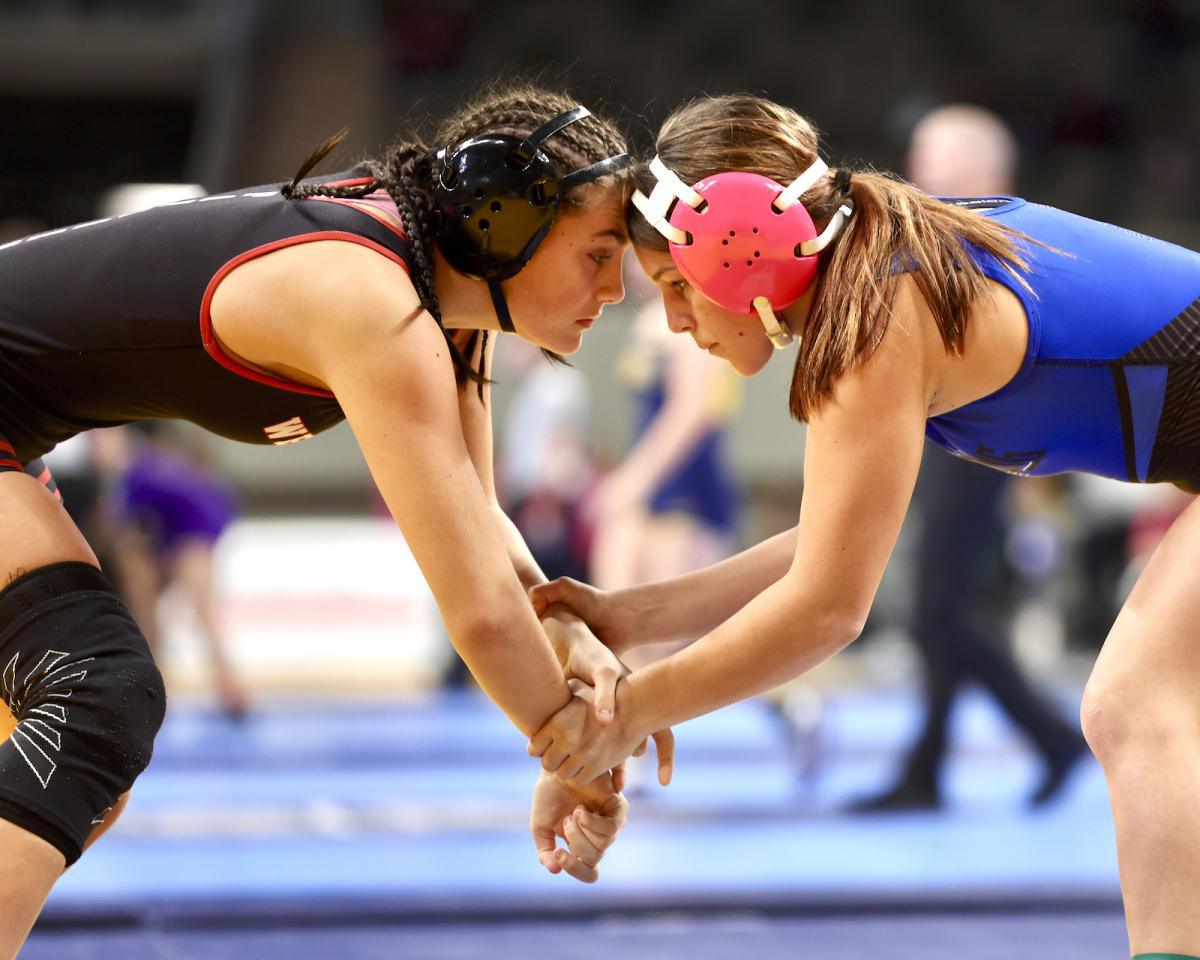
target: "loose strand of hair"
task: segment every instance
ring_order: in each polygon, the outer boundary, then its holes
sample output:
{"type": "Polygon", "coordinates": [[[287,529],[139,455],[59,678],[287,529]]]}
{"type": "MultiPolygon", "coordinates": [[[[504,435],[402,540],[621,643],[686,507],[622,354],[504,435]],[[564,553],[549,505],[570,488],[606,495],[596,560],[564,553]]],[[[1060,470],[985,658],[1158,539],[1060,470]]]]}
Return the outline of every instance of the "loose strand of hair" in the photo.
{"type": "Polygon", "coordinates": [[[329,137],[316,148],[300,166],[290,183],[284,185],[281,189],[284,198],[294,199],[299,184],[315,166],[343,142],[348,135],[348,127],[343,129],[329,137]]]}

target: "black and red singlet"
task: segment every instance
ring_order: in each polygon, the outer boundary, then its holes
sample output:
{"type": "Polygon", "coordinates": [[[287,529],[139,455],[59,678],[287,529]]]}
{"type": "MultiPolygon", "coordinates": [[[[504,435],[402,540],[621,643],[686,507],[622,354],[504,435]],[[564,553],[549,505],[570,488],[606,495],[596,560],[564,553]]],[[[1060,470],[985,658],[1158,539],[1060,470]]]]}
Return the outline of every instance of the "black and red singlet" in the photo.
{"type": "MultiPolygon", "coordinates": [[[[228,438],[251,443],[280,444],[305,439],[342,421],[344,414],[331,392],[252,370],[225,354],[213,335],[209,307],[217,286],[232,269],[253,258],[290,245],[330,239],[361,243],[407,268],[408,248],[403,234],[386,216],[354,204],[320,198],[288,200],[272,185],[185,201],[42,233],[0,246],[0,437],[7,443],[3,459],[25,463],[41,456],[61,441],[83,430],[154,418],[184,419],[228,438]]],[[[321,178],[351,183],[358,173],[321,178]]]]}

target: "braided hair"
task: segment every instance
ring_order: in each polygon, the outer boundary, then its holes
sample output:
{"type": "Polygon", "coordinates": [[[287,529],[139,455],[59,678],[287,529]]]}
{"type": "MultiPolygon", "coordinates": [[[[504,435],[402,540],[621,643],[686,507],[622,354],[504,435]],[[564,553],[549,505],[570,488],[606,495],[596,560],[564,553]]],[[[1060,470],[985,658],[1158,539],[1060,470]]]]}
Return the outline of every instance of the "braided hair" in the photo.
{"type": "MultiPolygon", "coordinates": [[[[300,181],[347,136],[344,130],[324,142],[309,157],[281,192],[288,200],[314,196],[357,199],[382,189],[386,191],[397,207],[409,244],[412,280],[422,308],[434,317],[446,340],[460,387],[468,380],[476,382],[481,400],[487,379],[484,373],[489,331],[474,331],[461,350],[444,324],[435,290],[433,252],[436,242],[436,212],[434,192],[434,154],[438,147],[449,147],[486,133],[526,136],[551,118],[573,108],[577,102],[563,93],[526,83],[501,88],[459,110],[437,128],[432,149],[419,138],[403,139],[390,146],[382,158],[370,159],[360,166],[369,178],[360,184],[338,186],[300,181]],[[467,360],[479,349],[479,369],[467,360]]],[[[611,122],[592,115],[563,129],[541,144],[559,176],[626,150],[623,137],[611,122]]],[[[564,196],[564,204],[574,207],[582,202],[575,191],[564,196]]],[[[543,350],[550,359],[562,359],[543,350]]]]}

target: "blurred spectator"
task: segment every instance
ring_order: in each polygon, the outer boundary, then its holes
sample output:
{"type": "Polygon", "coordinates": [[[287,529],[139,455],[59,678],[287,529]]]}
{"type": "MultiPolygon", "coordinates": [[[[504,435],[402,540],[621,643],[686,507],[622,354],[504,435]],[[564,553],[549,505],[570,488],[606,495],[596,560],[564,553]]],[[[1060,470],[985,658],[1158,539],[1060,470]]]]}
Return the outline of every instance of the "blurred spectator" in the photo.
{"type": "Polygon", "coordinates": [[[737,494],[725,451],[724,424],[736,409],[738,384],[728,365],[696,349],[690,338],[670,333],[660,299],[652,293],[640,271],[630,271],[629,288],[645,298],[617,364],[617,377],[630,391],[636,407],[631,446],[620,464],[600,480],[587,499],[587,512],[595,524],[590,561],[591,582],[604,589],[617,589],[639,583],[672,577],[723,559],[732,549],[737,517],[737,494]]]}
{"type": "MultiPolygon", "coordinates": [[[[725,424],[737,409],[739,384],[727,364],[697,349],[691,338],[670,332],[661,300],[639,269],[627,270],[626,290],[642,301],[617,364],[617,378],[629,389],[635,406],[631,446],[621,462],[594,487],[585,503],[588,519],[594,524],[590,560],[590,581],[602,589],[615,589],[677,576],[719,561],[733,551],[739,499],[725,450],[725,424]]],[[[680,644],[651,644],[628,651],[623,660],[635,670],[673,652],[680,644]]],[[[642,765],[635,760],[628,767],[631,785],[639,782],[642,765]]]]}
{"type": "Polygon", "coordinates": [[[500,377],[511,376],[521,380],[505,420],[499,476],[500,494],[506,510],[522,535],[539,566],[548,577],[567,576],[586,577],[587,535],[580,517],[581,499],[592,481],[593,469],[588,451],[591,399],[586,379],[577,369],[548,361],[537,348],[517,338],[506,337],[497,353],[497,364],[504,363],[500,377]]]}
{"type": "Polygon", "coordinates": [[[217,542],[239,512],[237,498],[230,484],[209,468],[199,446],[172,439],[166,428],[151,421],[119,430],[128,443],[127,464],[111,491],[111,507],[117,522],[115,562],[126,603],[156,656],[161,649],[162,630],[158,614],[160,596],[170,587],[176,587],[190,611],[208,653],[216,694],[223,713],[236,720],[245,716],[249,706],[245,687],[230,662],[215,595],[214,555],[217,542]]]}
{"type": "Polygon", "coordinates": [[[101,565],[110,576],[119,591],[123,589],[114,555],[119,547],[115,538],[117,526],[105,500],[105,492],[125,464],[125,445],[118,430],[93,430],[78,435],[59,444],[45,456],[44,462],[51,471],[62,498],[63,505],[95,553],[101,565]]]}
{"type": "MultiPolygon", "coordinates": [[[[1027,736],[1044,763],[1044,774],[1031,799],[1036,806],[1051,800],[1061,788],[1067,773],[1086,749],[1081,736],[1026,679],[1011,652],[999,606],[1005,538],[1003,500],[1011,481],[1004,474],[954,458],[928,444],[914,498],[921,522],[915,567],[915,602],[913,634],[922,656],[926,676],[923,727],[904,761],[899,781],[884,793],[855,802],[851,809],[859,813],[937,808],[941,803],[940,779],[948,750],[947,737],[951,708],[968,681],[979,682],[1027,736]]],[[[1015,139],[1002,121],[989,111],[971,105],[951,105],[929,112],[913,130],[908,161],[909,174],[916,186],[938,196],[1008,195],[1014,187],[1017,153],[1015,139]]]]}

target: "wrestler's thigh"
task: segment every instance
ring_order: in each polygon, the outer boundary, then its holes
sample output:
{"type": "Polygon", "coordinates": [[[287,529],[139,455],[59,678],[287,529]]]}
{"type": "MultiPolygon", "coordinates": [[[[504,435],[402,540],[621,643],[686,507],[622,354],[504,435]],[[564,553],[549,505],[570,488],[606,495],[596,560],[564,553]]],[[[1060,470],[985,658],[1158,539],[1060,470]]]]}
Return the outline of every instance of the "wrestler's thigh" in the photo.
{"type": "Polygon", "coordinates": [[[99,565],[94,553],[57,498],[35,478],[17,470],[0,473],[0,556],[0,588],[21,574],[56,562],[77,561],[99,565]]]}
{"type": "MultiPolygon", "coordinates": [[[[94,553],[57,498],[36,478],[16,470],[0,472],[0,566],[0,589],[23,573],[54,563],[65,561],[80,561],[99,566],[94,553]]],[[[11,712],[0,702],[0,742],[7,738],[16,724],[11,712]]]]}
{"type": "Polygon", "coordinates": [[[1093,672],[1093,681],[1125,703],[1160,704],[1165,698],[1180,697],[1200,710],[1200,527],[1200,500],[1195,500],[1180,514],[1152,555],[1126,601],[1101,652],[1093,672]]]}

